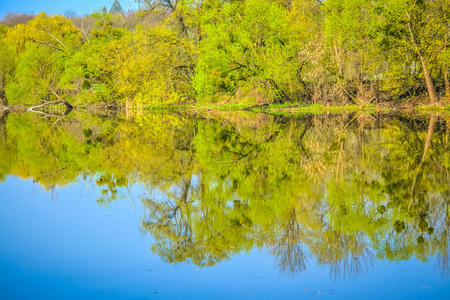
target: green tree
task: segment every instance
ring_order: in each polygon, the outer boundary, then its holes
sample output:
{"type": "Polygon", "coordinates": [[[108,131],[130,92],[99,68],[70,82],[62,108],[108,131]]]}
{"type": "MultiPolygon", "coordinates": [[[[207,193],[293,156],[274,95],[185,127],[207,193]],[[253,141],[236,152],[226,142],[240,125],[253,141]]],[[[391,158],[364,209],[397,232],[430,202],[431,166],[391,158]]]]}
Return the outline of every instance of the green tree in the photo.
{"type": "Polygon", "coordinates": [[[287,12],[276,3],[267,1],[256,1],[251,0],[242,2],[226,2],[222,4],[214,1],[208,3],[209,9],[204,11],[202,18],[202,26],[205,37],[199,44],[199,57],[193,82],[193,86],[200,99],[216,95],[229,94],[234,95],[240,88],[248,91],[256,88],[264,97],[274,102],[283,102],[291,99],[291,88],[297,87],[300,80],[299,74],[302,66],[296,55],[296,33],[295,28],[290,27],[286,17],[287,12]]]}
{"type": "Polygon", "coordinates": [[[115,0],[111,7],[109,11],[109,13],[114,14],[123,13],[123,10],[119,2],[117,1],[119,0],[115,0]]]}
{"type": "Polygon", "coordinates": [[[46,99],[46,96],[52,97],[58,94],[60,86],[60,76],[64,71],[66,62],[70,59],[74,52],[81,44],[81,34],[79,30],[73,26],[72,22],[66,19],[62,16],[47,16],[44,12],[38,15],[26,25],[20,24],[8,31],[4,41],[13,46],[18,54],[17,63],[17,68],[14,73],[10,78],[5,89],[7,99],[9,103],[33,104],[40,100],[46,99]]]}
{"type": "Polygon", "coordinates": [[[0,39],[0,99],[4,100],[5,94],[5,87],[7,82],[7,78],[12,76],[14,69],[16,65],[17,54],[15,51],[14,47],[10,45],[5,43],[0,39]]]}
{"type": "MultiPolygon", "coordinates": [[[[391,47],[395,50],[389,53],[390,57],[389,63],[394,66],[403,65],[405,60],[405,54],[413,57],[405,61],[409,63],[409,68],[414,71],[421,69],[422,77],[425,82],[429,98],[432,103],[438,102],[433,76],[437,75],[440,67],[436,65],[436,60],[441,53],[450,46],[448,39],[449,9],[449,5],[447,0],[438,1],[418,0],[412,0],[394,1],[387,0],[376,3],[374,12],[380,16],[381,29],[383,33],[382,44],[386,49],[391,47]]],[[[387,73],[388,78],[392,76],[399,76],[394,72],[404,72],[404,68],[398,67],[393,69],[394,73],[387,73]]]]}
{"type": "Polygon", "coordinates": [[[327,41],[332,58],[333,66],[329,69],[335,77],[335,82],[345,93],[350,100],[358,105],[362,105],[374,100],[373,89],[377,82],[377,78],[383,71],[384,62],[381,58],[377,45],[375,42],[379,35],[376,20],[373,13],[373,5],[372,1],[364,0],[332,0],[324,2],[322,9],[325,15],[324,30],[327,41]]]}

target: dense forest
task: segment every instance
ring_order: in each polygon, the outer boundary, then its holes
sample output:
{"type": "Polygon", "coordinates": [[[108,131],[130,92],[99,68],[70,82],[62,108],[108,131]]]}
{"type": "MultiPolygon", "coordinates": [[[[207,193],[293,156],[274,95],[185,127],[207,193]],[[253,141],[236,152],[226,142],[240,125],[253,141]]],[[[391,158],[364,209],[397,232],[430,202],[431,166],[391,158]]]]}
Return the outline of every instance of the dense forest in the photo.
{"type": "Polygon", "coordinates": [[[185,0],[138,0],[140,10],[126,12],[116,0],[109,10],[103,7],[89,15],[78,16],[70,10],[62,15],[8,13],[2,18],[0,28],[0,105],[35,105],[43,101],[64,100],[73,105],[87,105],[99,102],[111,105],[166,105],[218,103],[235,103],[257,105],[291,102],[337,105],[350,103],[360,105],[379,103],[397,106],[418,98],[423,103],[445,103],[450,94],[450,0],[444,0],[185,0]]]}

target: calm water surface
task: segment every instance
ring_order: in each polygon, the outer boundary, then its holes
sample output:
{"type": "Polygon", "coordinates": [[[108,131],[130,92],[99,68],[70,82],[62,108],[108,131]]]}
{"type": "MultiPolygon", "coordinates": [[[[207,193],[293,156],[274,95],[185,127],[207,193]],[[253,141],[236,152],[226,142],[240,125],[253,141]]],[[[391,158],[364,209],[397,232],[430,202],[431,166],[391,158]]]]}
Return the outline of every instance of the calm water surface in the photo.
{"type": "Polygon", "coordinates": [[[450,183],[450,120],[449,116],[385,115],[372,114],[278,116],[263,114],[225,113],[153,113],[131,116],[102,116],[72,112],[64,118],[27,114],[0,115],[0,299],[106,298],[111,299],[190,299],[301,299],[306,298],[359,299],[450,299],[449,225],[450,183]]]}

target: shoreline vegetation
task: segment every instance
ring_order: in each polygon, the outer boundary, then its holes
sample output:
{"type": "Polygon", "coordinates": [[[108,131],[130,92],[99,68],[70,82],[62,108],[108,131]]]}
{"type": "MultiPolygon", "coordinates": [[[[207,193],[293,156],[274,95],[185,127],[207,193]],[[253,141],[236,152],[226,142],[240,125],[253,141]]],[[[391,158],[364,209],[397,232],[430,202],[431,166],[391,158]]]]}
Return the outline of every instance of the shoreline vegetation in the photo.
{"type": "Polygon", "coordinates": [[[417,111],[442,112],[450,110],[450,2],[446,0],[329,0],[325,1],[303,0],[184,1],[178,0],[141,0],[138,11],[124,11],[119,2],[115,0],[110,9],[103,7],[88,15],[80,16],[69,10],[63,15],[9,13],[0,19],[0,110],[22,110],[41,111],[45,106],[59,104],[68,109],[77,108],[130,109],[134,107],[156,109],[206,109],[287,112],[322,112],[412,109],[417,111]]]}
{"type": "Polygon", "coordinates": [[[41,114],[48,117],[58,117],[65,116],[73,110],[96,111],[126,111],[130,112],[137,111],[218,111],[239,111],[259,113],[303,114],[344,113],[360,112],[365,113],[386,112],[401,111],[419,113],[439,113],[450,114],[450,104],[420,104],[413,106],[401,107],[403,106],[396,107],[368,104],[359,106],[350,104],[342,105],[325,106],[320,104],[312,104],[306,105],[299,103],[289,103],[265,105],[236,104],[232,103],[216,104],[211,104],[171,105],[138,105],[120,106],[120,105],[102,102],[87,105],[73,106],[63,99],[47,102],[42,104],[29,107],[22,105],[17,105],[9,106],[0,104],[0,112],[29,112],[41,114]]]}

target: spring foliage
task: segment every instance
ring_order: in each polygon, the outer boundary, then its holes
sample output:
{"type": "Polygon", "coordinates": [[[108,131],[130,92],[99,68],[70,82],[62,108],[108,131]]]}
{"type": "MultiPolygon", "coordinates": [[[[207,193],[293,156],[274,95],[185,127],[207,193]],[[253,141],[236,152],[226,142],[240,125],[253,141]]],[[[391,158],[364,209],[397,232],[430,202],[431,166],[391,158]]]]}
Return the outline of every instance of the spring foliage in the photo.
{"type": "Polygon", "coordinates": [[[290,272],[303,270],[306,266],[298,260],[315,257],[320,264],[331,268],[342,266],[342,272],[363,271],[358,266],[373,255],[393,262],[414,258],[425,261],[434,254],[449,255],[449,184],[450,150],[448,120],[426,117],[398,118],[382,117],[377,121],[366,115],[306,115],[295,117],[234,113],[208,113],[194,117],[186,113],[152,113],[136,116],[132,119],[108,118],[75,111],[65,118],[45,120],[38,115],[12,113],[0,119],[0,151],[4,158],[0,162],[0,181],[12,175],[31,180],[46,190],[58,192],[57,188],[84,180],[87,186],[97,185],[99,205],[114,205],[116,200],[127,197],[132,199],[133,184],[139,184],[139,192],[132,201],[145,207],[145,213],[140,223],[142,232],[149,233],[155,238],[151,249],[168,262],[188,262],[209,266],[243,251],[266,247],[276,256],[281,268],[284,262],[291,267],[290,272]],[[433,146],[424,154],[424,141],[429,138],[433,146]],[[310,254],[301,259],[298,251],[310,254]],[[436,124],[431,132],[428,124],[436,124]],[[152,195],[157,189],[158,197],[152,195]]]}
{"type": "Polygon", "coordinates": [[[277,1],[261,0],[229,1],[209,0],[145,1],[139,1],[140,11],[124,13],[118,1],[114,2],[109,13],[103,8],[88,16],[67,18],[57,15],[52,16],[42,13],[30,18],[15,18],[9,14],[0,27],[0,94],[9,104],[31,104],[60,95],[80,104],[101,101],[158,105],[228,101],[240,102],[249,99],[255,103],[278,103],[295,101],[337,104],[352,102],[361,105],[381,100],[395,103],[411,96],[423,95],[434,103],[444,100],[450,95],[449,53],[450,39],[450,0],[329,0],[325,1],[305,0],[277,1]]]}

